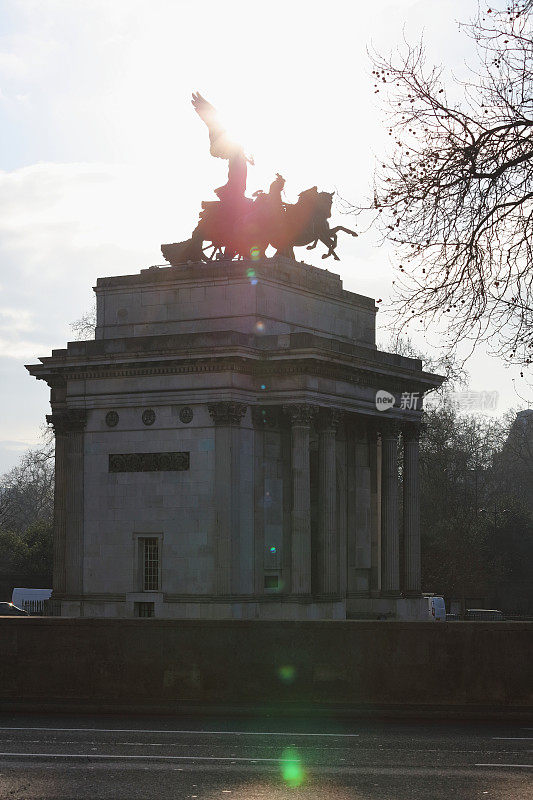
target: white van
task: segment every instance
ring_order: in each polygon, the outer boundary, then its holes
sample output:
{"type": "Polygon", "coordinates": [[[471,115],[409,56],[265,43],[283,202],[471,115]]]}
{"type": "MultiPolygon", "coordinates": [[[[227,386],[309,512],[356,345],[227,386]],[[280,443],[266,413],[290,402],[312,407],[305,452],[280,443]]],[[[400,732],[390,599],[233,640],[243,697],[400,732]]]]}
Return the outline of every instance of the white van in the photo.
{"type": "Polygon", "coordinates": [[[52,589],[34,588],[19,587],[13,589],[11,602],[16,606],[32,614],[43,614],[45,609],[45,601],[49,600],[52,593],[52,589]]]}
{"type": "Polygon", "coordinates": [[[424,598],[427,602],[428,606],[428,616],[429,620],[438,621],[446,621],[446,616],[445,603],[442,596],[431,596],[429,595],[424,598]]]}

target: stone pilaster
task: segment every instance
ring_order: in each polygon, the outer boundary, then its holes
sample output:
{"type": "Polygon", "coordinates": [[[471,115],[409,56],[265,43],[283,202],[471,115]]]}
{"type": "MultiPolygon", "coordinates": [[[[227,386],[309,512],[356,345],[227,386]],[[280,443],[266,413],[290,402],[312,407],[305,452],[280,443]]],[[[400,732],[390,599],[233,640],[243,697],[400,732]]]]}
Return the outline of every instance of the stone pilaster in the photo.
{"type": "Polygon", "coordinates": [[[404,565],[403,588],[405,595],[416,596],[421,594],[420,535],[420,508],[419,485],[419,446],[420,426],[415,423],[407,423],[402,427],[404,464],[403,471],[403,507],[404,529],[404,565]]]}
{"type": "Polygon", "coordinates": [[[381,499],[382,519],[382,594],[393,596],[399,596],[400,592],[399,575],[399,536],[398,503],[398,463],[397,454],[399,427],[394,421],[383,421],[380,426],[382,445],[382,495],[381,499]]]}
{"type": "Polygon", "coordinates": [[[60,599],[65,594],[80,595],[83,591],[83,531],[84,497],[84,430],[87,419],[87,412],[83,409],[64,409],[56,410],[46,417],[48,423],[53,425],[55,436],[55,477],[54,500],[54,535],[53,548],[54,552],[53,585],[54,598],[60,599]]]}
{"type": "Polygon", "coordinates": [[[231,401],[222,401],[208,404],[208,410],[215,424],[215,502],[216,508],[215,569],[214,590],[217,595],[230,595],[234,590],[232,577],[238,573],[240,521],[239,506],[240,483],[239,440],[240,423],[246,412],[247,405],[231,401]]]}
{"type": "Polygon", "coordinates": [[[341,419],[341,412],[329,409],[322,409],[319,415],[319,515],[318,538],[319,543],[318,562],[318,593],[323,594],[336,594],[339,590],[339,547],[337,521],[336,441],[336,432],[341,419]]]}
{"type": "Polygon", "coordinates": [[[311,594],[311,525],[310,502],[310,470],[309,443],[311,422],[317,411],[316,407],[304,404],[284,405],[284,410],[291,422],[291,471],[292,475],[291,554],[291,589],[293,594],[311,594]]]}

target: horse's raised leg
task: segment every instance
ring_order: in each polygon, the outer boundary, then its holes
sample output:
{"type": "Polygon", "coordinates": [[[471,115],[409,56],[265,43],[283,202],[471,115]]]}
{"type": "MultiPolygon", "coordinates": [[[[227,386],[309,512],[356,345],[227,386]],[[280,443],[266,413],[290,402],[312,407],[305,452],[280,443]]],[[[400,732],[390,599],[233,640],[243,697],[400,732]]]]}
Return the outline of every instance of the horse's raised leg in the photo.
{"type": "Polygon", "coordinates": [[[315,248],[316,248],[317,244],[319,240],[318,237],[317,237],[312,244],[308,245],[306,248],[307,250],[311,250],[315,248]]]}
{"type": "Polygon", "coordinates": [[[358,237],[358,234],[354,231],[343,226],[336,226],[336,227],[330,230],[331,236],[336,235],[340,231],[342,231],[355,237],[358,237]]]}

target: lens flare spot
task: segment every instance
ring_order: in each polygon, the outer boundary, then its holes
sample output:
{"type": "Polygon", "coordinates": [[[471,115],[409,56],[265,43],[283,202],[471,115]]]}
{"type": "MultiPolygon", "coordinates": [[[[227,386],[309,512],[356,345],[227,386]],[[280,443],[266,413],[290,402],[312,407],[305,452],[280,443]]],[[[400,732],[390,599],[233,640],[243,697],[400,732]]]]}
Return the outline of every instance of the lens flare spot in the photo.
{"type": "Polygon", "coordinates": [[[246,274],[248,278],[252,278],[255,277],[255,270],[252,268],[248,268],[246,274]]]}
{"type": "Polygon", "coordinates": [[[271,546],[270,548],[270,552],[273,554],[277,553],[276,552],[276,548],[275,546],[271,546]]]}
{"type": "Polygon", "coordinates": [[[260,334],[264,333],[265,329],[265,323],[261,321],[257,321],[255,324],[254,329],[256,333],[260,334]]]}
{"type": "Polygon", "coordinates": [[[281,761],[281,770],[283,779],[289,788],[297,788],[303,784],[305,778],[305,774],[297,751],[293,748],[288,748],[283,751],[281,761]]]}
{"type": "Polygon", "coordinates": [[[266,390],[266,386],[265,384],[261,384],[261,390],[266,390]]]}
{"type": "Polygon", "coordinates": [[[281,680],[285,683],[291,683],[295,680],[296,672],[295,666],[288,664],[281,666],[278,670],[278,675],[281,680]]]}
{"type": "Polygon", "coordinates": [[[252,260],[256,261],[259,260],[260,256],[260,250],[258,247],[254,246],[250,249],[250,255],[252,260]]]}

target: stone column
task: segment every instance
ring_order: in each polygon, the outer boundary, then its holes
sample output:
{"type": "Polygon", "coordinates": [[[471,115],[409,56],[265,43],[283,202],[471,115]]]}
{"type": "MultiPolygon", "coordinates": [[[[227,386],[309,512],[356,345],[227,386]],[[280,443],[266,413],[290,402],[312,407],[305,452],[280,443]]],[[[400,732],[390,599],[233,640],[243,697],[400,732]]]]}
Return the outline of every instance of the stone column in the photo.
{"type": "Polygon", "coordinates": [[[83,409],[60,409],[47,416],[47,422],[53,425],[55,436],[54,534],[53,545],[54,556],[53,579],[53,588],[54,598],[59,599],[66,594],[79,596],[83,591],[83,527],[84,505],[84,431],[88,413],[83,409]]]}
{"type": "Polygon", "coordinates": [[[420,426],[416,423],[407,423],[402,427],[404,460],[403,475],[403,497],[404,537],[404,576],[403,587],[405,595],[416,596],[421,594],[420,538],[420,509],[419,486],[419,444],[420,426]]]}
{"type": "Polygon", "coordinates": [[[399,547],[398,502],[398,466],[397,453],[399,428],[395,422],[384,422],[380,426],[382,445],[382,496],[381,500],[382,516],[382,594],[393,596],[399,596],[400,592],[399,577],[399,547]]]}
{"type": "Polygon", "coordinates": [[[352,422],[352,433],[350,445],[353,466],[352,470],[353,494],[352,503],[354,503],[350,549],[350,567],[349,582],[350,592],[358,596],[368,597],[371,586],[372,550],[372,499],[371,458],[369,450],[368,425],[364,418],[354,418],[352,422]]]}
{"type": "Polygon", "coordinates": [[[309,440],[311,420],[316,412],[316,407],[304,404],[284,406],[284,410],[290,418],[291,424],[292,511],[291,516],[292,527],[291,546],[291,589],[293,594],[311,594],[311,537],[309,440]]]}
{"type": "Polygon", "coordinates": [[[215,578],[214,585],[215,593],[219,595],[229,595],[233,592],[232,577],[237,572],[239,553],[238,545],[240,530],[239,505],[240,500],[239,459],[239,440],[238,435],[241,421],[245,414],[247,405],[231,401],[208,403],[208,410],[216,426],[215,439],[215,493],[216,515],[215,552],[215,578]]]}
{"type": "Polygon", "coordinates": [[[367,425],[367,432],[369,448],[370,490],[371,545],[370,593],[372,597],[379,597],[381,592],[381,581],[382,577],[381,560],[381,468],[382,461],[381,456],[381,439],[378,435],[376,423],[370,421],[367,425]]]}
{"type": "Polygon", "coordinates": [[[341,414],[338,410],[322,409],[319,416],[319,509],[318,532],[319,549],[318,558],[318,593],[323,594],[336,594],[339,590],[339,565],[337,515],[336,445],[336,431],[341,419],[341,414]]]}

